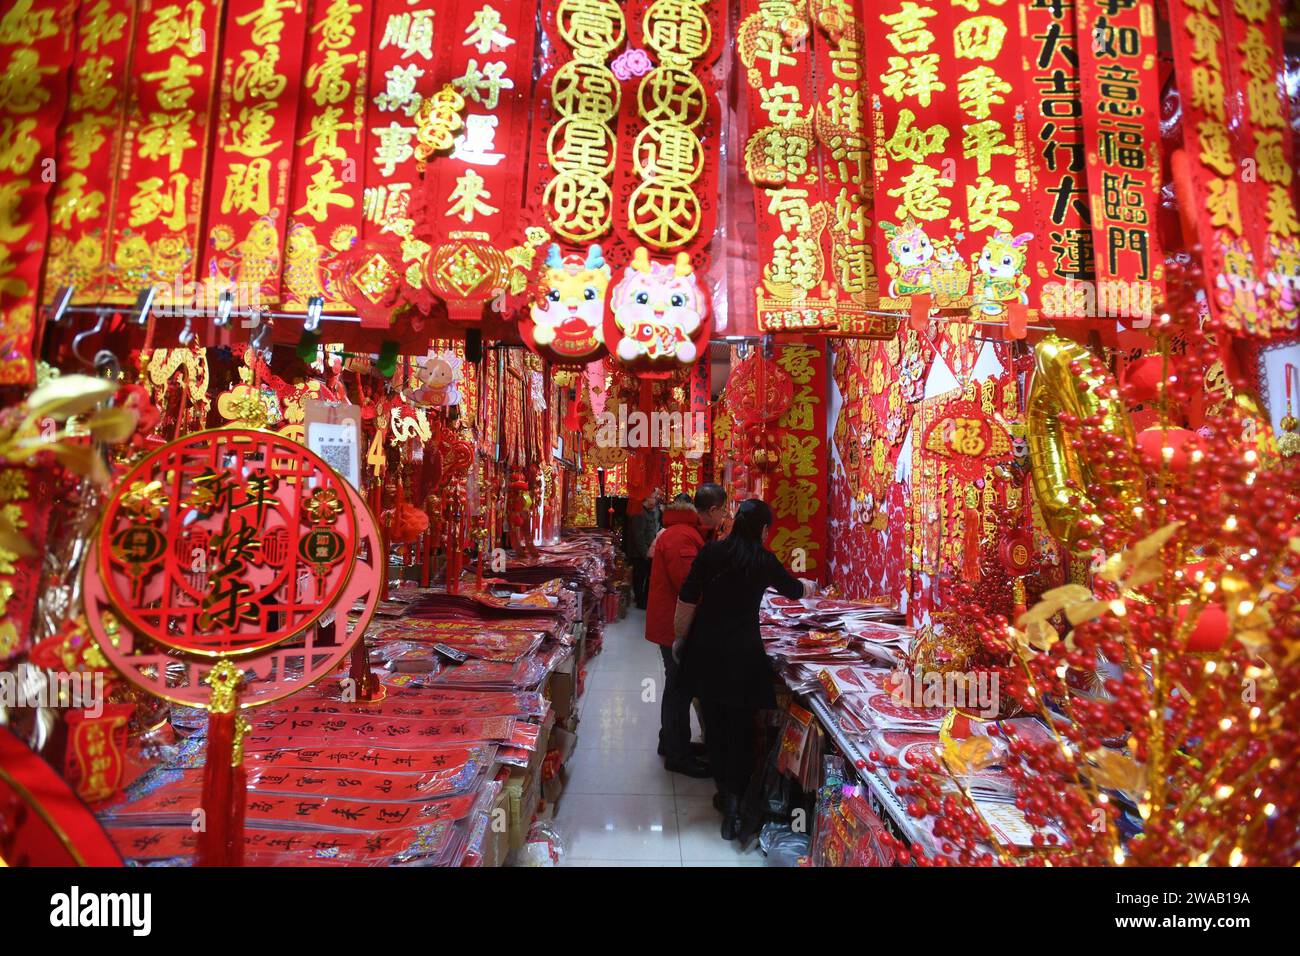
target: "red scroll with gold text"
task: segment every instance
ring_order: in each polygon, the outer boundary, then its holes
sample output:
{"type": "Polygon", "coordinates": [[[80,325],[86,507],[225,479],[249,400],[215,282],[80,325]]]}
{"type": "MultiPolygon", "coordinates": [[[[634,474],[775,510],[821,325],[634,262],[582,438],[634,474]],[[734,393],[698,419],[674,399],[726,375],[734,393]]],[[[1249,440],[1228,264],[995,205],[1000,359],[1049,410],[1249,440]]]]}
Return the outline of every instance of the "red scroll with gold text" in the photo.
{"type": "Polygon", "coordinates": [[[281,300],[286,309],[300,310],[315,296],[325,297],[325,310],[349,310],[340,288],[341,257],[359,238],[362,210],[362,176],[370,23],[369,3],[356,0],[312,0],[301,81],[295,143],[294,172],[283,261],[281,300]]]}
{"type": "Polygon", "coordinates": [[[264,307],[278,303],[286,219],[284,212],[290,200],[290,185],[307,20],[305,0],[226,0],[219,107],[208,209],[207,241],[204,248],[203,299],[211,307],[221,291],[233,291],[237,309],[264,307]]]}
{"type": "Polygon", "coordinates": [[[1164,262],[1156,228],[1161,165],[1159,149],[1159,83],[1156,60],[1155,6],[1153,0],[1077,0],[1076,31],[1083,104],[1083,121],[1098,297],[1110,303],[1109,313],[1134,324],[1149,321],[1152,303],[1163,299],[1164,262]]]}
{"type": "Polygon", "coordinates": [[[696,269],[704,268],[717,214],[717,171],[719,111],[715,101],[716,88],[711,67],[721,48],[724,30],[717,0],[638,0],[624,5],[630,50],[643,50],[653,65],[643,76],[628,83],[622,109],[622,141],[629,152],[615,170],[614,229],[628,250],[644,245],[656,255],[689,253],[696,269]]]}
{"type": "Polygon", "coordinates": [[[225,2],[190,2],[143,5],[136,19],[130,75],[132,111],[129,117],[121,167],[117,171],[117,194],[113,204],[112,259],[104,301],[132,303],[141,289],[151,286],[158,288],[157,304],[191,301],[200,239],[199,229],[206,199],[207,150],[217,68],[216,55],[225,2]]]}
{"type": "Polygon", "coordinates": [[[55,157],[56,136],[67,98],[67,72],[72,59],[73,5],[65,0],[31,0],[8,6],[0,18],[0,384],[22,384],[31,381],[34,371],[39,286],[49,227],[46,199],[58,172],[55,157]]]}
{"type": "Polygon", "coordinates": [[[1076,0],[1022,0],[1022,13],[1026,27],[1021,49],[1025,69],[1027,131],[1035,183],[1032,198],[1036,213],[1034,244],[1038,275],[1043,281],[1041,302],[1043,314],[1050,319],[1083,318],[1089,314],[1076,306],[1075,299],[1094,278],[1094,254],[1088,202],[1080,75],[1075,24],[1076,0]]]}
{"type": "Polygon", "coordinates": [[[542,81],[549,86],[550,126],[539,128],[538,151],[544,141],[546,168],[543,179],[546,184],[540,199],[542,212],[557,238],[571,248],[580,249],[607,236],[611,230],[615,206],[611,175],[619,161],[617,122],[624,92],[609,65],[614,53],[623,46],[628,31],[622,8],[612,0],[546,0],[541,9],[542,23],[554,47],[555,66],[542,81]]]}
{"type": "Polygon", "coordinates": [[[74,303],[97,302],[106,276],[112,206],[125,126],[128,65],[136,12],[135,0],[90,0],[78,6],[72,84],[58,142],[57,168],[61,170],[52,205],[49,250],[46,260],[43,300],[48,304],[61,286],[74,286],[74,303]]]}
{"type": "Polygon", "coordinates": [[[797,574],[818,578],[828,566],[826,546],[827,491],[825,479],[828,469],[826,406],[828,383],[827,343],[823,340],[812,344],[788,344],[778,348],[774,363],[793,381],[793,396],[790,406],[773,427],[779,459],[775,471],[768,480],[767,496],[775,517],[768,544],[774,553],[797,574]]]}
{"type": "Polygon", "coordinates": [[[866,25],[875,176],[874,209],[878,217],[877,251],[887,277],[882,279],[881,305],[886,308],[909,308],[913,296],[927,295],[939,308],[969,308],[981,320],[1003,321],[1012,308],[1037,304],[1031,175],[1024,119],[1018,9],[940,0],[889,0],[872,9],[866,25]]]}
{"type": "Polygon", "coordinates": [[[435,240],[445,239],[449,232],[467,230],[484,233],[501,249],[521,238],[515,234],[523,188],[524,163],[518,162],[527,145],[528,110],[536,10],[531,5],[500,0],[455,0],[440,6],[440,45],[446,48],[445,63],[436,81],[438,89],[447,81],[464,99],[463,127],[449,156],[430,159],[425,176],[435,240]]]}
{"type": "Polygon", "coordinates": [[[865,35],[862,21],[849,0],[815,0],[811,5],[814,26],[813,43],[818,94],[814,114],[822,201],[828,212],[822,248],[827,260],[823,286],[830,292],[827,304],[834,312],[837,335],[843,337],[889,337],[895,333],[898,322],[867,314],[878,308],[879,286],[871,232],[872,201],[869,138],[864,108],[865,86],[864,67],[865,35]]]}
{"type": "Polygon", "coordinates": [[[1279,85],[1283,73],[1281,25],[1275,5],[1265,0],[1218,0],[1222,15],[1226,60],[1224,72],[1230,108],[1238,112],[1235,131],[1238,162],[1255,175],[1240,175],[1241,212],[1246,238],[1254,252],[1254,276],[1266,286],[1265,315],[1255,328],[1259,334],[1294,332],[1300,325],[1300,221],[1297,217],[1293,177],[1294,145],[1284,109],[1286,102],[1279,85]]]}

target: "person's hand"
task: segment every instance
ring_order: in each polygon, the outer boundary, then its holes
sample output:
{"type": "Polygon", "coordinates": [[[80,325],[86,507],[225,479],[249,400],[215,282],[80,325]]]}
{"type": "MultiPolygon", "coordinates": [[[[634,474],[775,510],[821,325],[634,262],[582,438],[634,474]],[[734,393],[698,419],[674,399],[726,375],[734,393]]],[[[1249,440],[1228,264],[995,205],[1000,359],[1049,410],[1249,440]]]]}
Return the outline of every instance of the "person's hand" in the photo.
{"type": "Polygon", "coordinates": [[[681,665],[682,655],[686,641],[685,637],[674,640],[671,650],[672,657],[675,663],[681,665]]]}
{"type": "Polygon", "coordinates": [[[798,579],[804,588],[804,598],[809,597],[816,596],[818,592],[818,586],[817,582],[811,579],[803,578],[798,579]]]}

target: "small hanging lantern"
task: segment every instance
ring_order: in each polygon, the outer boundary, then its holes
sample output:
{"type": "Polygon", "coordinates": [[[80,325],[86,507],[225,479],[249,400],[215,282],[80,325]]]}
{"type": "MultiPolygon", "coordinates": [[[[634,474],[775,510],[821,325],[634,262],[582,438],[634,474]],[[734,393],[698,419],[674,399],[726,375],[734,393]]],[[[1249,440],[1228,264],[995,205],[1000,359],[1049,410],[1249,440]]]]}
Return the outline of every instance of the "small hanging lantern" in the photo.
{"type": "Polygon", "coordinates": [[[478,323],[482,320],[484,307],[495,298],[504,295],[512,264],[506,254],[493,245],[487,233],[468,231],[449,232],[448,240],[432,248],[426,262],[426,276],[429,286],[446,304],[449,320],[462,324],[478,323]]]}

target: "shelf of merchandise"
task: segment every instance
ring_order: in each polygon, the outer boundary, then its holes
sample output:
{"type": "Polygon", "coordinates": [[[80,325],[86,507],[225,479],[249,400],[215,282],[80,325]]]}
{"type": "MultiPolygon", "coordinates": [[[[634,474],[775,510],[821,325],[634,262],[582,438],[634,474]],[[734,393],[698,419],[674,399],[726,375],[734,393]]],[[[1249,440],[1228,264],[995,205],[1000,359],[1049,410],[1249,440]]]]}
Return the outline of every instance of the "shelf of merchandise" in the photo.
{"type": "Polygon", "coordinates": [[[845,734],[826,700],[820,693],[811,696],[803,696],[803,703],[816,715],[826,734],[831,738],[850,764],[852,771],[868,790],[871,805],[896,835],[914,845],[919,844],[929,856],[938,853],[938,846],[932,835],[917,824],[893,790],[885,773],[879,766],[870,769],[871,763],[861,743],[845,734]]]}

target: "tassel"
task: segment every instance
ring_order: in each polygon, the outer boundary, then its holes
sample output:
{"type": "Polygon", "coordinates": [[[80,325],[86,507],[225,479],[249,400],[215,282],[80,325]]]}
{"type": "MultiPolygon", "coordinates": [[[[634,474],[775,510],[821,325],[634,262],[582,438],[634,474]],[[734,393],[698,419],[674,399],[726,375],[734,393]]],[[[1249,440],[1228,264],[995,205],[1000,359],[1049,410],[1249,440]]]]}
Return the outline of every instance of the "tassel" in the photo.
{"type": "Polygon", "coordinates": [[[204,812],[203,828],[198,838],[198,862],[200,866],[229,866],[229,851],[234,823],[232,811],[235,797],[232,762],[236,721],[236,714],[211,712],[208,721],[207,744],[201,804],[204,812]]]}
{"type": "Polygon", "coordinates": [[[975,508],[968,506],[963,510],[963,556],[962,579],[969,582],[976,582],[980,580],[981,536],[981,518],[979,513],[975,508]]]}
{"type": "Polygon", "coordinates": [[[1028,321],[1028,307],[1023,303],[1015,302],[1009,304],[1007,308],[1007,320],[1004,329],[1004,340],[1008,341],[1019,340],[1026,338],[1028,321]]]}
{"type": "Polygon", "coordinates": [[[928,294],[915,294],[910,297],[910,304],[909,327],[915,332],[923,332],[927,329],[932,305],[932,297],[928,294]]]}

